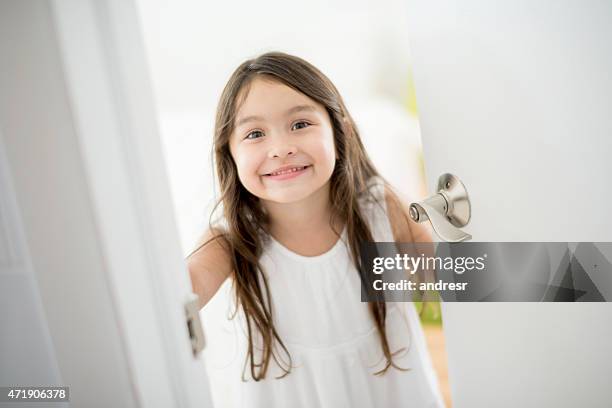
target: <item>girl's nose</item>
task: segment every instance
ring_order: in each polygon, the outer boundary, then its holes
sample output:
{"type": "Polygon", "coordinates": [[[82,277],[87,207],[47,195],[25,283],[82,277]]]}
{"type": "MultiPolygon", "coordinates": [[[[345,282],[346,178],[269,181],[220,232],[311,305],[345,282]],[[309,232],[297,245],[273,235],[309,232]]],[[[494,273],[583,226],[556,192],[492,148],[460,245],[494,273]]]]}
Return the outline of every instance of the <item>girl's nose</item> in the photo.
{"type": "Polygon", "coordinates": [[[297,148],[296,146],[288,145],[284,145],[282,146],[276,146],[271,149],[270,149],[268,157],[271,158],[284,158],[290,155],[295,155],[297,152],[297,148]]]}

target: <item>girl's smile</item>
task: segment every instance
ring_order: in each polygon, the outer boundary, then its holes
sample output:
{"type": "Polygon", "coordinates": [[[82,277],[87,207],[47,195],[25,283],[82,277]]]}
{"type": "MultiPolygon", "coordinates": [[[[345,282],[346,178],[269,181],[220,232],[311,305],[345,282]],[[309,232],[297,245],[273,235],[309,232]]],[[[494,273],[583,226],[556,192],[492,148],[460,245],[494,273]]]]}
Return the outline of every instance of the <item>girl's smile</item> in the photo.
{"type": "Polygon", "coordinates": [[[271,180],[285,180],[292,179],[301,175],[305,173],[311,166],[309,165],[294,165],[292,166],[283,166],[282,168],[278,169],[273,172],[268,174],[264,174],[264,176],[271,180]]]}

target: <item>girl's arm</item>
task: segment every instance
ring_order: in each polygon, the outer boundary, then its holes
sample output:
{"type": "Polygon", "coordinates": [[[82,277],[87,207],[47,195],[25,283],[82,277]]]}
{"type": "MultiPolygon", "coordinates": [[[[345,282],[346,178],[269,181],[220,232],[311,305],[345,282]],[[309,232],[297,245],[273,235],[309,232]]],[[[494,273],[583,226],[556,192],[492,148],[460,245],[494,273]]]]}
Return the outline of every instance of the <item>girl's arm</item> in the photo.
{"type": "Polygon", "coordinates": [[[398,194],[393,192],[385,185],[385,199],[387,206],[387,210],[389,219],[395,240],[395,242],[405,243],[414,242],[432,242],[430,227],[426,224],[413,222],[409,215],[409,204],[404,201],[398,194]]]}
{"type": "Polygon", "coordinates": [[[199,296],[199,308],[201,309],[213,296],[231,272],[231,262],[228,254],[227,245],[223,245],[224,243],[221,233],[217,230],[208,230],[203,237],[199,245],[200,247],[187,258],[188,264],[188,268],[192,284],[193,291],[199,296]]]}
{"type": "MultiPolygon", "coordinates": [[[[394,238],[396,243],[426,243],[423,245],[418,245],[418,252],[426,256],[435,256],[434,246],[429,224],[416,223],[409,217],[409,205],[397,194],[385,187],[385,198],[389,220],[393,231],[394,238]]],[[[412,276],[408,271],[406,276],[411,280],[417,282],[431,282],[435,281],[435,271],[432,269],[420,268],[416,275],[412,276]]],[[[419,255],[415,253],[416,248],[412,248],[408,255],[412,256],[419,255]]],[[[422,299],[426,299],[432,294],[420,294],[425,297],[422,299]]],[[[400,251],[406,248],[402,246],[402,248],[398,247],[400,251]]]]}

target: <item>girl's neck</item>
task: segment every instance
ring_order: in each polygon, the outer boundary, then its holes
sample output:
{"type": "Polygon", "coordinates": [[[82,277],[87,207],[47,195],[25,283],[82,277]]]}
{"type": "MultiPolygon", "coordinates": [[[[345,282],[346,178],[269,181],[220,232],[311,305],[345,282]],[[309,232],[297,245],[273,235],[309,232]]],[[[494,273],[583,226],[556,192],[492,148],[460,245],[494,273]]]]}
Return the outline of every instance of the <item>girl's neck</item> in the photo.
{"type": "MultiPolygon", "coordinates": [[[[321,234],[322,231],[331,231],[330,220],[332,212],[330,201],[329,182],[318,190],[306,198],[300,201],[291,203],[279,203],[267,201],[261,202],[269,216],[269,232],[276,238],[293,237],[297,235],[304,237],[315,237],[321,234]]],[[[339,226],[335,224],[335,228],[339,231],[339,226]]]]}

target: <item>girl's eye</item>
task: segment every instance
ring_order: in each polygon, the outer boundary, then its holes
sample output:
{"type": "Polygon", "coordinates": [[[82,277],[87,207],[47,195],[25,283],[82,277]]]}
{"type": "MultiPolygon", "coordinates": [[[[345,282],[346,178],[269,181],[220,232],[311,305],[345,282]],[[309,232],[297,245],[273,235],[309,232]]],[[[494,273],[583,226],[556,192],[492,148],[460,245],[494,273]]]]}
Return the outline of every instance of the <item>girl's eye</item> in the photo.
{"type": "Polygon", "coordinates": [[[245,139],[249,139],[252,140],[258,138],[258,137],[263,135],[264,134],[260,131],[258,130],[251,132],[247,135],[245,139]]]}
{"type": "Polygon", "coordinates": [[[311,125],[309,123],[304,121],[299,121],[301,122],[297,122],[292,126],[292,130],[298,130],[307,127],[311,125]],[[297,126],[297,129],[296,128],[297,126]]]}

